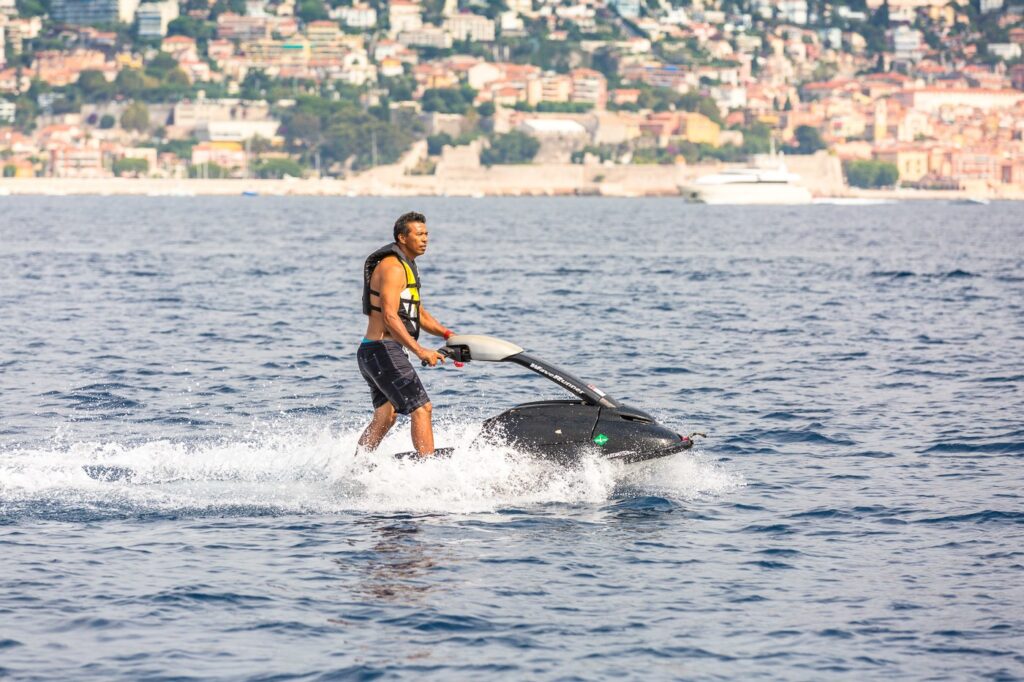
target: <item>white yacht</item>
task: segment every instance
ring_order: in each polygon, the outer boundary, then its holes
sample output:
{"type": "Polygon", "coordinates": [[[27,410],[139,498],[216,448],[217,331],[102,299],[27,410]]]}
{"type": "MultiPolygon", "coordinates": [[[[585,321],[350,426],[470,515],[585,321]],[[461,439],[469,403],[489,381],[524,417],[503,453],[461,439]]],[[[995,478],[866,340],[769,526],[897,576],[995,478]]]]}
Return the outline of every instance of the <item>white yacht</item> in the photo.
{"type": "Polygon", "coordinates": [[[684,188],[684,195],[689,202],[710,204],[809,204],[813,200],[810,191],[800,184],[800,176],[787,171],[783,164],[774,169],[748,168],[733,169],[699,177],[695,182],[684,188]]]}

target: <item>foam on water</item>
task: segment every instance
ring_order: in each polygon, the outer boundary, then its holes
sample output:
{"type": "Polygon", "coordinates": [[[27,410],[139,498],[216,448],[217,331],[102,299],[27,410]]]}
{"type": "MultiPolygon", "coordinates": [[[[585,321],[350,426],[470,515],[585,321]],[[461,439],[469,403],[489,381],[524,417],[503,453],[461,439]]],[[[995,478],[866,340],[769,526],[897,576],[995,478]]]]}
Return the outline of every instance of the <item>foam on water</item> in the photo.
{"type": "Polygon", "coordinates": [[[375,454],[355,456],[358,429],[336,433],[326,426],[307,423],[290,427],[264,425],[248,435],[195,444],[160,440],[131,444],[111,442],[63,442],[59,437],[44,447],[7,449],[0,460],[0,506],[32,513],[33,504],[97,511],[119,515],[146,513],[330,513],[354,510],[378,512],[476,512],[557,503],[600,503],[616,495],[653,494],[682,499],[721,492],[742,484],[741,477],[690,453],[642,465],[625,465],[588,456],[576,468],[527,457],[510,447],[472,447],[478,426],[464,422],[439,426],[437,441],[457,448],[450,458],[422,461],[393,459],[391,453],[410,449],[407,429],[396,429],[375,454]]]}

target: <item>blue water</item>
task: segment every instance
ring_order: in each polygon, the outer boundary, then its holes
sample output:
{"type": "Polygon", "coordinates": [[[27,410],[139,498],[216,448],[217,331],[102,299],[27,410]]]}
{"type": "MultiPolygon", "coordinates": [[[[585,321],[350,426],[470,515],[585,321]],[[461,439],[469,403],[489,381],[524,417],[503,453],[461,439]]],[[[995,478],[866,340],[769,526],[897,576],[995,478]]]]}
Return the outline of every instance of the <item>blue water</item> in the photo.
{"type": "MultiPolygon", "coordinates": [[[[1019,205],[961,206],[930,204],[756,208],[685,206],[674,200],[545,199],[3,198],[0,245],[0,672],[17,679],[730,679],[1024,679],[1024,212],[1019,205]],[[558,387],[510,367],[480,364],[422,372],[436,407],[438,444],[460,446],[452,460],[413,463],[353,457],[355,441],[371,410],[353,357],[365,325],[359,310],[361,260],[388,239],[394,217],[411,208],[427,213],[432,245],[421,261],[427,308],[456,331],[499,335],[571,370],[683,432],[709,432],[694,452],[631,469],[590,458],[574,470],[529,460],[509,448],[469,448],[480,419],[523,400],[561,396],[558,387]]],[[[409,450],[408,422],[400,422],[382,451],[409,450]]]]}

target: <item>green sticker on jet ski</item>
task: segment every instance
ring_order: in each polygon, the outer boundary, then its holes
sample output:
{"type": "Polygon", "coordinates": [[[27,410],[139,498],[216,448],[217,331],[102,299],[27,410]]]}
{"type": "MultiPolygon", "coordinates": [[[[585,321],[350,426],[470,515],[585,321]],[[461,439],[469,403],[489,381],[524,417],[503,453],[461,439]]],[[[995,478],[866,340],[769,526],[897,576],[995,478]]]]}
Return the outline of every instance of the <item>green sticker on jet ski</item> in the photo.
{"type": "Polygon", "coordinates": [[[605,434],[599,434],[592,440],[598,445],[603,447],[607,443],[609,439],[605,434]]]}

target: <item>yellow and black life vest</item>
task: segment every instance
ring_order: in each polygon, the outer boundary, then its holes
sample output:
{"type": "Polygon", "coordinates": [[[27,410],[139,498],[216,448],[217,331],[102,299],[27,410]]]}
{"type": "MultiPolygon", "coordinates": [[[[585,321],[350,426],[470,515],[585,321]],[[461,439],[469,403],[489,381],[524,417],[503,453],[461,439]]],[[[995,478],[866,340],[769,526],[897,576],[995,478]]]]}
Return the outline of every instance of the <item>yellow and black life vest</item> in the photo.
{"type": "Polygon", "coordinates": [[[374,271],[379,263],[386,257],[395,256],[403,266],[406,274],[406,288],[401,291],[398,314],[410,336],[414,339],[418,339],[420,331],[420,282],[416,263],[407,259],[396,243],[391,243],[373,252],[366,260],[364,266],[364,280],[362,304],[364,314],[368,315],[373,311],[381,312],[380,306],[371,304],[371,295],[379,297],[379,292],[371,289],[370,282],[374,271]]]}

